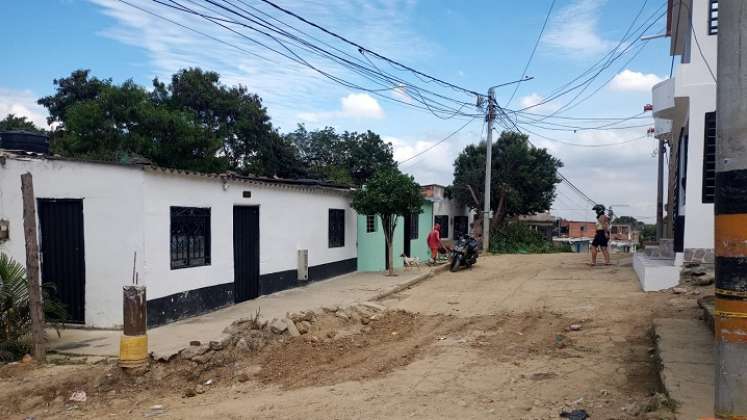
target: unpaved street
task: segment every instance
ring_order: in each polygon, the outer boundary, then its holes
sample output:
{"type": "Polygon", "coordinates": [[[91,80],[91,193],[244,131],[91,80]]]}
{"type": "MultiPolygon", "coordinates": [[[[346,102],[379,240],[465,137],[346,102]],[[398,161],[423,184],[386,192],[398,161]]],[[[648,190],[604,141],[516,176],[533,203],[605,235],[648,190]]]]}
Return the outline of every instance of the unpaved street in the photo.
{"type": "Polygon", "coordinates": [[[659,386],[650,327],[654,316],[697,317],[695,296],[663,293],[642,294],[628,259],[614,258],[614,266],[590,268],[584,254],[494,256],[482,259],[471,271],[444,273],[380,302],[391,310],[373,314],[357,313],[317,313],[308,335],[280,338],[264,330],[247,332],[243,341],[262,344],[236,345],[215,352],[204,364],[182,359],[155,365],[144,376],[124,377],[112,365],[35,367],[19,365],[0,368],[0,414],[19,419],[32,414],[40,418],[138,418],[154,416],[161,418],[282,419],[433,418],[555,419],[563,409],[584,408],[596,419],[669,418],[665,400],[655,396],[659,386]],[[89,399],[83,403],[67,402],[70,393],[78,388],[86,391],[89,399]]]}

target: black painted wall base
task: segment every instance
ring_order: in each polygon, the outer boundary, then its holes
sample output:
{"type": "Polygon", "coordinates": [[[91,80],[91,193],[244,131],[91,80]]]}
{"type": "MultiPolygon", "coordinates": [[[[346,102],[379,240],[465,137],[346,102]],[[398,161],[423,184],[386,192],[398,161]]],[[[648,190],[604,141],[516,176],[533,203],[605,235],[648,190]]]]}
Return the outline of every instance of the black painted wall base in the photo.
{"type": "Polygon", "coordinates": [[[181,319],[206,313],[213,310],[233,304],[234,284],[231,282],[187,291],[147,301],[147,324],[148,328],[169,323],[181,319]]]}
{"type": "MultiPolygon", "coordinates": [[[[234,303],[234,284],[231,282],[182,292],[147,301],[147,324],[149,328],[162,325],[182,319],[202,314],[230,305],[234,303]]],[[[297,270],[289,270],[261,275],[259,281],[259,286],[260,295],[265,295],[293,288],[355,271],[357,266],[357,258],[345,260],[309,267],[309,281],[300,283],[297,279],[297,270]]]]}

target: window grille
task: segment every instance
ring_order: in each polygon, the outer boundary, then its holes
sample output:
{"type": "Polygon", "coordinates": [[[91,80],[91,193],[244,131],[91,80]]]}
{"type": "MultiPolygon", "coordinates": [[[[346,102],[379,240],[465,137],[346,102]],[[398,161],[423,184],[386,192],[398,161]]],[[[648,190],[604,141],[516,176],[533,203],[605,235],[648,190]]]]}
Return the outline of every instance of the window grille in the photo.
{"type": "Polygon", "coordinates": [[[170,207],[170,222],[171,238],[170,249],[172,269],[210,265],[211,248],[210,237],[210,208],[174,207],[170,207]]]}
{"type": "Polygon", "coordinates": [[[344,247],[345,245],[345,209],[329,209],[328,228],[328,240],[329,248],[344,247]]]}

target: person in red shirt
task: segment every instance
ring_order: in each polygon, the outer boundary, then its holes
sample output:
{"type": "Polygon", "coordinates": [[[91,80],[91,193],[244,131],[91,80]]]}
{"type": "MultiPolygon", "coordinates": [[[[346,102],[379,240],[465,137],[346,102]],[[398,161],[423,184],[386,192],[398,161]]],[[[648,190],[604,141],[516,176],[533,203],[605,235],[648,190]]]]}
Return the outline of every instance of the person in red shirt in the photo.
{"type": "Polygon", "coordinates": [[[441,246],[440,231],[440,224],[435,224],[432,231],[429,234],[427,238],[427,244],[431,251],[432,256],[432,260],[435,264],[438,256],[438,251],[441,246]]]}

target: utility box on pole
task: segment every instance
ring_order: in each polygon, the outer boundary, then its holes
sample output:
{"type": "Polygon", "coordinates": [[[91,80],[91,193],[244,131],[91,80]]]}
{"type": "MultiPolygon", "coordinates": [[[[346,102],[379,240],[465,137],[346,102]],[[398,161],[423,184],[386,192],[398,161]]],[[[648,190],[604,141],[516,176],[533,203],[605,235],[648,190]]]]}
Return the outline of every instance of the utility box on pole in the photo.
{"type": "Polygon", "coordinates": [[[719,4],[717,98],[716,182],[715,187],[715,271],[716,275],[715,340],[716,355],[715,390],[715,413],[717,417],[727,419],[747,418],[747,2],[740,0],[721,0],[719,4]]]}

